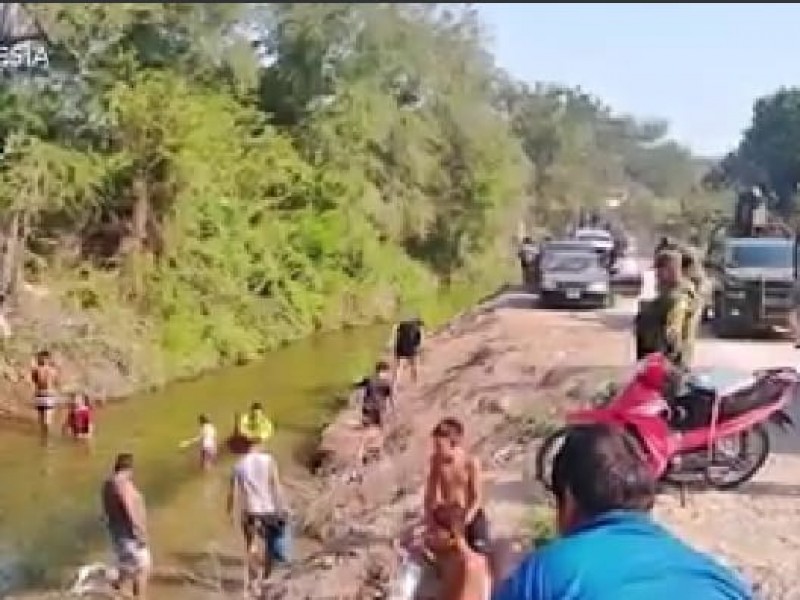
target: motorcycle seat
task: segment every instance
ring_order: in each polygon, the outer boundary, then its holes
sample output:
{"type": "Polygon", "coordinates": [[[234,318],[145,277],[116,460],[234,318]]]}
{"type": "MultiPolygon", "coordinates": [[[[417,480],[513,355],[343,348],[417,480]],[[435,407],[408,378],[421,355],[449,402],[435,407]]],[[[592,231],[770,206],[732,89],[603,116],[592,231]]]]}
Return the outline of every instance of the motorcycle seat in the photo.
{"type": "Polygon", "coordinates": [[[759,381],[751,374],[746,375],[736,374],[720,371],[710,371],[706,373],[693,374],[686,380],[686,385],[689,390],[700,395],[709,395],[726,399],[733,396],[751,394],[759,381]]]}
{"type": "Polygon", "coordinates": [[[750,410],[774,401],[776,391],[774,387],[754,377],[740,379],[722,386],[709,385],[707,381],[686,383],[684,390],[675,399],[677,413],[671,424],[675,429],[686,430],[708,425],[712,419],[714,403],[717,399],[721,400],[718,417],[721,422],[736,417],[750,410]]]}

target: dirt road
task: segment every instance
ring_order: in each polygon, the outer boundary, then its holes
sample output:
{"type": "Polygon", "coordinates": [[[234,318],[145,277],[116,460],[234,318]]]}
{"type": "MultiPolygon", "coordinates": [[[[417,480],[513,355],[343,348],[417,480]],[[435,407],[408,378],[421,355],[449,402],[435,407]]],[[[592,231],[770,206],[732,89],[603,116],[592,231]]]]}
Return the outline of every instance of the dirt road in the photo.
{"type": "MultiPolygon", "coordinates": [[[[734,492],[696,492],[691,494],[686,507],[681,507],[674,495],[661,498],[658,509],[659,516],[683,536],[698,546],[737,565],[760,584],[760,597],[787,600],[800,599],[800,569],[794,557],[800,552],[800,436],[800,430],[772,431],[773,454],[764,470],[749,484],[734,492]]],[[[698,368],[723,368],[747,373],[757,368],[800,365],[800,353],[786,339],[750,340],[725,340],[706,335],[698,342],[696,360],[698,368]]],[[[625,301],[610,311],[595,317],[622,329],[635,314],[636,301],[625,301]]],[[[800,427],[800,398],[789,411],[800,427]]],[[[645,280],[643,295],[652,294],[652,273],[645,280]]]]}

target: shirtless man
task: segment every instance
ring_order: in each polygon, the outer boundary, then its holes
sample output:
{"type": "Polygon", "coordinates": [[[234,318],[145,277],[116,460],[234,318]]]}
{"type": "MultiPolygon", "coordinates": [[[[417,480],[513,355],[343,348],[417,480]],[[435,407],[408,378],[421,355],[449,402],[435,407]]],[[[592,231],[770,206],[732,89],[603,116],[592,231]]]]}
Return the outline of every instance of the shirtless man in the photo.
{"type": "Polygon", "coordinates": [[[46,439],[49,435],[52,422],[52,417],[57,403],[57,391],[60,376],[57,368],[54,364],[50,352],[46,350],[38,352],[31,370],[31,378],[34,388],[35,407],[38,414],[38,421],[42,438],[46,439]]]}
{"type": "Polygon", "coordinates": [[[466,539],[472,550],[484,553],[488,550],[489,536],[489,526],[485,513],[482,508],[482,477],[479,461],[467,453],[463,446],[464,428],[459,420],[452,418],[446,418],[437,424],[432,433],[434,449],[431,456],[428,476],[424,496],[424,506],[426,521],[433,522],[434,511],[440,504],[455,504],[463,508],[466,539]]]}
{"type": "Polygon", "coordinates": [[[119,577],[113,586],[119,591],[126,580],[132,581],[134,598],[145,598],[147,584],[151,567],[151,557],[148,545],[145,502],[142,495],[135,485],[133,478],[133,455],[126,453],[117,455],[112,475],[104,482],[101,493],[103,507],[113,550],[116,556],[119,570],[119,577]]]}
{"type": "Polygon", "coordinates": [[[466,540],[464,509],[457,504],[435,506],[431,515],[431,522],[426,537],[426,546],[432,551],[439,569],[441,586],[437,600],[490,600],[491,580],[486,557],[472,550],[466,540]]]}

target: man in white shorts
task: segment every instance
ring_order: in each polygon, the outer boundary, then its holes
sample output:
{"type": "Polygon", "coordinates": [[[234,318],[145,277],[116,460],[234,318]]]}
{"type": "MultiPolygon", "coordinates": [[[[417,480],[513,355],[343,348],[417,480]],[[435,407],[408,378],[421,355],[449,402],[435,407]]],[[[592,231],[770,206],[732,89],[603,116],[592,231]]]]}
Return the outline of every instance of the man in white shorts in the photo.
{"type": "Polygon", "coordinates": [[[133,480],[133,455],[126,453],[117,455],[113,473],[102,485],[102,502],[113,549],[118,564],[119,576],[114,585],[115,589],[120,589],[126,580],[131,580],[134,598],[145,598],[147,585],[151,569],[151,557],[147,541],[146,511],[143,497],[136,487],[133,480]]]}
{"type": "Polygon", "coordinates": [[[263,580],[267,579],[271,572],[273,560],[285,560],[284,552],[279,546],[287,528],[288,509],[278,475],[277,463],[272,456],[261,449],[258,441],[250,439],[247,442],[247,452],[238,461],[234,467],[230,482],[227,504],[227,510],[229,517],[233,518],[235,506],[239,509],[243,534],[246,548],[249,582],[255,582],[258,578],[253,568],[258,555],[258,539],[262,538],[265,548],[263,558],[264,563],[263,580]]]}

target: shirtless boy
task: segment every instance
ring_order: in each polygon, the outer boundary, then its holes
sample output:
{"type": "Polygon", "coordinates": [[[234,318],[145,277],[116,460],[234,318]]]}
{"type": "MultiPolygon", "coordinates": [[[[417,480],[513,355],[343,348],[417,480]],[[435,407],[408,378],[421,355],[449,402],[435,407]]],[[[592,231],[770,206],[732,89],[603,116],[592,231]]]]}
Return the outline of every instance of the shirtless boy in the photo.
{"type": "Polygon", "coordinates": [[[464,428],[459,420],[452,418],[446,418],[437,424],[432,433],[434,446],[424,495],[424,509],[427,522],[432,523],[435,508],[442,504],[455,504],[463,508],[466,540],[473,550],[484,553],[488,550],[489,536],[489,526],[485,513],[482,508],[482,477],[479,461],[467,453],[463,446],[464,428]]]}
{"type": "Polygon", "coordinates": [[[435,506],[431,515],[431,520],[426,537],[426,545],[432,551],[439,569],[441,585],[438,600],[490,600],[491,580],[486,557],[472,550],[466,540],[464,508],[456,504],[435,506]]]}
{"type": "Polygon", "coordinates": [[[59,382],[59,371],[52,361],[52,357],[49,351],[43,350],[38,352],[31,370],[31,379],[34,386],[35,406],[37,411],[40,430],[43,438],[47,438],[50,432],[53,413],[56,407],[57,397],[57,390],[59,382]]]}

